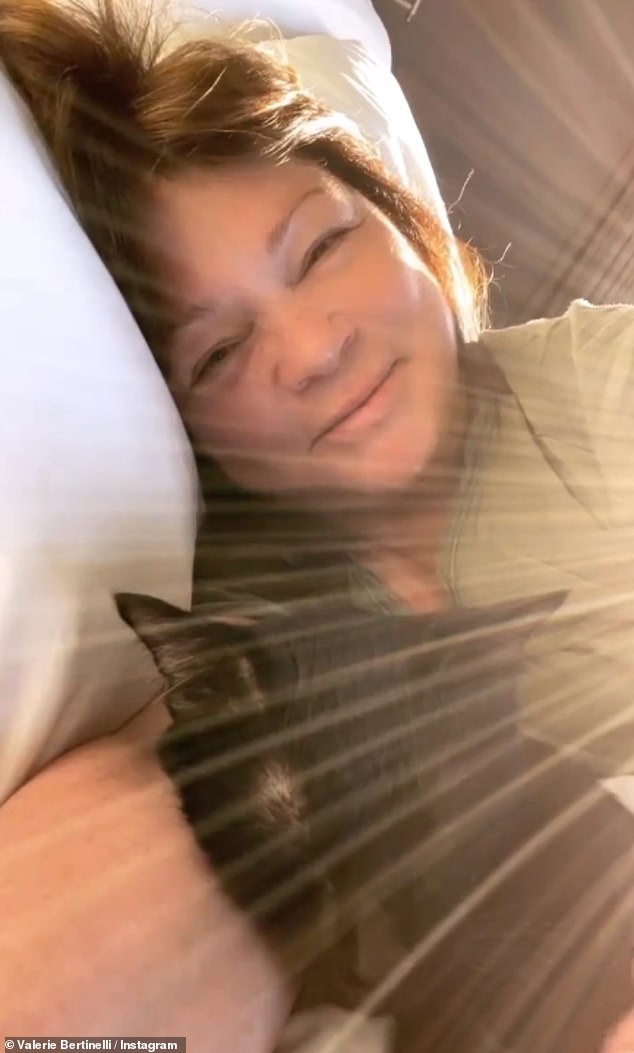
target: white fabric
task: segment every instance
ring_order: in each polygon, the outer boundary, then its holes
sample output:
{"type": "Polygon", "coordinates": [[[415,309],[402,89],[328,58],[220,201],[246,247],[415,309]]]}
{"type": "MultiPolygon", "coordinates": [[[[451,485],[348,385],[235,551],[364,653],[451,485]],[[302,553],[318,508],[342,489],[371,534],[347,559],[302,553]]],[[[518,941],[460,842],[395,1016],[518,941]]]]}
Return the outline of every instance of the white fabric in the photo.
{"type": "Polygon", "coordinates": [[[115,287],[64,200],[29,119],[5,77],[0,73],[0,268],[0,312],[2,340],[2,378],[0,396],[0,800],[49,759],[82,740],[113,729],[149,699],[156,687],[150,664],[120,622],[112,604],[111,592],[126,589],[153,592],[187,604],[194,536],[195,474],[185,434],[151,355],[115,287]]]}
{"type": "Polygon", "coordinates": [[[273,23],[285,38],[318,35],[346,40],[357,41],[375,61],[389,71],[391,67],[391,49],[388,34],[371,0],[322,0],[318,3],[299,0],[190,0],[177,0],[177,8],[195,17],[199,13],[213,14],[228,22],[236,24],[244,21],[261,19],[273,23]]]}

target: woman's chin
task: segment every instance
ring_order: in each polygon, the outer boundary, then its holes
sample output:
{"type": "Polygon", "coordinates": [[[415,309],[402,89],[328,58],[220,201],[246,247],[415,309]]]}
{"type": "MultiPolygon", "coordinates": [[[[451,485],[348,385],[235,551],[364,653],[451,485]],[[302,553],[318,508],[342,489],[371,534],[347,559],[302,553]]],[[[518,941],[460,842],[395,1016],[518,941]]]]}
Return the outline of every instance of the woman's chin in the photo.
{"type": "Polygon", "coordinates": [[[414,437],[407,437],[398,441],[390,441],[387,436],[385,442],[376,444],[374,448],[363,451],[355,460],[350,472],[351,488],[366,493],[383,494],[387,496],[406,493],[416,486],[425,475],[428,465],[433,461],[436,444],[435,438],[432,434],[421,436],[420,432],[414,437]]]}
{"type": "Polygon", "coordinates": [[[426,461],[425,457],[415,458],[396,457],[392,460],[370,461],[358,461],[354,467],[354,471],[340,473],[336,481],[332,482],[330,487],[332,491],[344,492],[350,495],[358,495],[361,500],[370,497],[390,499],[411,492],[425,475],[426,461]]]}
{"type": "Polygon", "coordinates": [[[323,509],[324,498],[346,495],[363,499],[370,497],[385,498],[407,493],[418,485],[435,459],[438,442],[438,434],[428,419],[426,430],[421,429],[420,421],[412,422],[410,427],[387,428],[380,434],[375,434],[369,441],[344,448],[325,447],[318,457],[310,456],[280,465],[272,456],[249,465],[249,472],[242,465],[240,472],[230,473],[237,484],[253,492],[291,499],[303,506],[323,509]]]}

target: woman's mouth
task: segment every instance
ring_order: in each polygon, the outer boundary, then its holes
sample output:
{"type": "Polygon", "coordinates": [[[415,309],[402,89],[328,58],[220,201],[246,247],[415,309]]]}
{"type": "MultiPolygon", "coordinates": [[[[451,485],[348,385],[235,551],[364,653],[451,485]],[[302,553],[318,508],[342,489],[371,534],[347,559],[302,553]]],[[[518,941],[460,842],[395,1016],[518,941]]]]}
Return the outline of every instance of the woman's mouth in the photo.
{"type": "Polygon", "coordinates": [[[313,441],[312,447],[324,439],[348,442],[366,430],[378,426],[390,410],[394,392],[394,376],[402,362],[400,359],[393,363],[387,372],[363,394],[352,400],[350,404],[339,411],[313,441]]]}

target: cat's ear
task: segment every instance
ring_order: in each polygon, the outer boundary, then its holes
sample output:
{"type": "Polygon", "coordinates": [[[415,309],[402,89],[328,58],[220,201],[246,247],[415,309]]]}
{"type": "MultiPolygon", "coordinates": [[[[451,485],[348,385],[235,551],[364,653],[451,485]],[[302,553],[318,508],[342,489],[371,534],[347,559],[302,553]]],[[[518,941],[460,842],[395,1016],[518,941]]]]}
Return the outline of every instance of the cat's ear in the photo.
{"type": "Polygon", "coordinates": [[[121,619],[129,625],[146,645],[150,651],[167,636],[175,635],[182,627],[189,615],[185,610],[152,596],[132,593],[116,593],[113,598],[121,619]]]}
{"type": "Polygon", "coordinates": [[[190,626],[191,615],[182,609],[152,596],[129,593],[118,593],[113,597],[121,619],[130,626],[151,654],[158,669],[169,683],[173,683],[182,667],[187,652],[186,632],[190,626]]]}
{"type": "Polygon", "coordinates": [[[533,596],[501,602],[479,610],[477,616],[482,625],[494,629],[507,629],[516,637],[525,641],[533,630],[561,607],[568,593],[562,590],[533,596]]]}
{"type": "Polygon", "coordinates": [[[119,615],[134,631],[153,657],[157,668],[170,688],[178,688],[203,661],[209,662],[216,649],[233,647],[243,639],[245,621],[238,619],[227,620],[215,618],[203,610],[192,612],[183,610],[154,596],[146,596],[136,593],[117,593],[114,598],[119,615]]]}
{"type": "Polygon", "coordinates": [[[503,652],[509,657],[520,656],[530,636],[540,624],[561,607],[568,593],[562,590],[534,596],[506,601],[484,607],[448,611],[435,620],[436,634],[469,637],[475,642],[481,642],[483,647],[489,646],[501,657],[503,652]]]}
{"type": "MultiPolygon", "coordinates": [[[[464,777],[466,786],[475,786],[460,768],[467,754],[460,749],[470,750],[479,745],[485,750],[495,745],[500,763],[513,769],[522,740],[517,687],[524,667],[527,644],[533,632],[561,607],[567,594],[562,591],[495,604],[485,607],[449,611],[444,614],[445,630],[440,637],[448,644],[447,678],[445,682],[451,692],[453,682],[458,686],[458,696],[452,695],[453,704],[445,707],[442,721],[437,721],[438,751],[449,743],[459,747],[445,766],[444,775],[459,786],[464,777]]],[[[435,625],[434,634],[438,639],[438,629],[435,625]]],[[[484,782],[489,777],[482,770],[484,782]]]]}

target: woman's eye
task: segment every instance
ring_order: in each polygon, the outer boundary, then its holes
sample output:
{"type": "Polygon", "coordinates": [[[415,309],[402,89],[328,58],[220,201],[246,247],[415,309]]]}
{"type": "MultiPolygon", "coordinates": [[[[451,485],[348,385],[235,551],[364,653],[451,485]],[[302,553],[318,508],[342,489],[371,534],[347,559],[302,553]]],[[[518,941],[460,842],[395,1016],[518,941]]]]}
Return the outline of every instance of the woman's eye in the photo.
{"type": "Polygon", "coordinates": [[[311,247],[304,260],[302,271],[302,276],[308,273],[312,267],[340,241],[354,228],[348,228],[339,229],[331,232],[324,237],[311,247]]]}
{"type": "Polygon", "coordinates": [[[221,366],[227,359],[240,345],[241,341],[236,340],[217,345],[202,357],[199,364],[194,371],[193,383],[195,384],[206,377],[221,366]]]}

